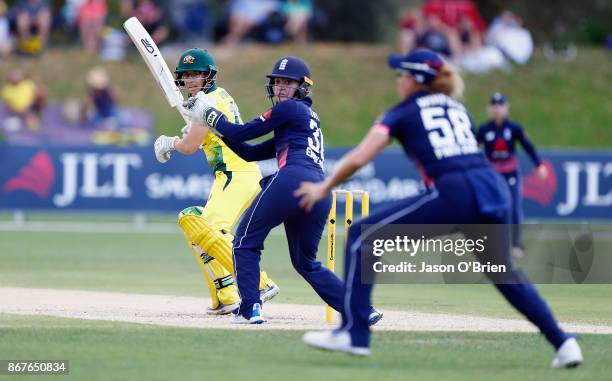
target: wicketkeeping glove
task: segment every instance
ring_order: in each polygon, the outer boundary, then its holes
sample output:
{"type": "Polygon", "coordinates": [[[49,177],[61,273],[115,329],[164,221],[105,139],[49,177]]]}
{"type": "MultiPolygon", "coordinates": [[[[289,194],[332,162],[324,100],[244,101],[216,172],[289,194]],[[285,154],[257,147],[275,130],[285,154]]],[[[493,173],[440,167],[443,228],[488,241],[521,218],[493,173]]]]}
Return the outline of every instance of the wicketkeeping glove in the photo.
{"type": "Polygon", "coordinates": [[[171,157],[171,151],[175,150],[174,145],[175,141],[179,139],[177,136],[168,137],[170,136],[160,135],[156,140],[154,144],[154,149],[156,158],[160,163],[164,163],[168,161],[171,157]]]}

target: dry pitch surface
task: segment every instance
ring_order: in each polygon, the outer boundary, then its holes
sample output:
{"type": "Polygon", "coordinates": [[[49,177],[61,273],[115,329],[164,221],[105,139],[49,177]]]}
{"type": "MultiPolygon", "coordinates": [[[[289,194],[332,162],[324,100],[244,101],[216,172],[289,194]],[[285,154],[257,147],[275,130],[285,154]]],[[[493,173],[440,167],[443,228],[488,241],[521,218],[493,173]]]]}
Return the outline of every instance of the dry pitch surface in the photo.
{"type": "MultiPolygon", "coordinates": [[[[210,305],[210,300],[206,298],[178,296],[135,294],[48,289],[6,287],[0,289],[0,314],[39,315],[69,318],[125,322],[177,327],[233,329],[263,329],[286,330],[320,329],[328,326],[324,321],[324,306],[292,304],[267,303],[264,307],[264,314],[269,322],[258,327],[231,324],[229,316],[212,316],[206,314],[206,307],[210,305]]],[[[466,315],[384,310],[385,315],[375,330],[410,331],[468,331],[491,332],[532,332],[536,329],[526,321],[515,319],[505,319],[466,315]]],[[[562,321],[562,326],[570,332],[587,333],[612,334],[612,326],[583,324],[562,321]]]]}

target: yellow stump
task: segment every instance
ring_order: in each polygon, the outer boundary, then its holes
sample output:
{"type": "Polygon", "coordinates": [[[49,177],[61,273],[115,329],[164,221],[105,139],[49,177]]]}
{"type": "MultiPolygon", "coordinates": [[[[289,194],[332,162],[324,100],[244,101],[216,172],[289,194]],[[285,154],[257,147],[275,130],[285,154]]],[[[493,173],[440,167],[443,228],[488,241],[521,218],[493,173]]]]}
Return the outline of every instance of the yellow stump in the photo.
{"type": "MultiPolygon", "coordinates": [[[[349,230],[353,222],[354,194],[361,194],[361,217],[363,218],[369,215],[369,194],[364,191],[333,190],[332,195],[332,204],[328,218],[327,229],[327,268],[335,272],[336,241],[337,201],[337,195],[341,193],[345,195],[344,237],[344,243],[343,248],[345,248],[348,240],[349,230]]],[[[333,320],[334,311],[328,304],[326,307],[326,322],[331,323],[333,320]]]]}
{"type": "MultiPolygon", "coordinates": [[[[332,271],[335,271],[335,263],[336,241],[336,201],[337,197],[335,191],[332,194],[332,203],[330,211],[328,218],[327,227],[327,260],[326,267],[332,271]]],[[[326,322],[332,323],[333,319],[333,314],[334,310],[328,305],[326,307],[326,322]]]]}

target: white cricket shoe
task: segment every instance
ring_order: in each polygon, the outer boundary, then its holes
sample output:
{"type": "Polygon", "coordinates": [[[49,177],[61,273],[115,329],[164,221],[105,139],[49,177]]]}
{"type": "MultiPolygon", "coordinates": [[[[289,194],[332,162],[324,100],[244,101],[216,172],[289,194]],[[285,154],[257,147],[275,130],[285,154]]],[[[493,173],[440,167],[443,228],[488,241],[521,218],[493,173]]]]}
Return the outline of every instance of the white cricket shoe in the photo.
{"type": "Polygon", "coordinates": [[[220,302],[216,308],[210,307],[208,307],[206,313],[212,315],[225,315],[229,314],[238,308],[241,302],[237,302],[232,304],[226,305],[220,302]]]}
{"type": "Polygon", "coordinates": [[[279,294],[280,290],[280,289],[276,284],[272,284],[274,285],[268,287],[260,292],[260,298],[263,304],[264,303],[268,301],[269,301],[279,294]]]}
{"type": "Polygon", "coordinates": [[[306,332],[303,337],[303,342],[307,345],[320,349],[332,351],[343,352],[359,356],[370,356],[370,348],[366,347],[357,347],[352,345],[350,335],[348,332],[327,330],[328,331],[306,332]]]}
{"type": "Polygon", "coordinates": [[[261,312],[261,307],[259,303],[255,303],[253,307],[250,318],[246,318],[240,314],[234,314],[230,322],[230,323],[235,324],[261,324],[266,322],[266,320],[263,316],[261,312]]]}
{"type": "Polygon", "coordinates": [[[577,342],[575,338],[571,337],[572,338],[567,339],[557,351],[556,355],[551,364],[551,368],[574,368],[578,366],[583,362],[583,358],[580,347],[577,342]]]}

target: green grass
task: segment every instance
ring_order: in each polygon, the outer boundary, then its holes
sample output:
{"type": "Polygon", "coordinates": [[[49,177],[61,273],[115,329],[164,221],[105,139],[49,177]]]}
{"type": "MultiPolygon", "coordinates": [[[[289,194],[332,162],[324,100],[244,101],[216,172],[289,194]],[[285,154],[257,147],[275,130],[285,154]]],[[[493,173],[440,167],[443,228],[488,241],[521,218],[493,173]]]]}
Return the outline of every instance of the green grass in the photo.
{"type": "MultiPolygon", "coordinates": [[[[0,232],[0,286],[82,289],[119,292],[203,296],[209,295],[197,264],[178,231],[174,234],[109,234],[0,232]]],[[[509,317],[519,317],[490,285],[467,285],[400,284],[396,285],[379,285],[375,288],[374,299],[377,306],[383,308],[509,317]]],[[[540,290],[554,308],[559,318],[563,320],[605,324],[612,324],[612,304],[608,303],[612,285],[541,285],[540,290]]],[[[287,303],[321,304],[320,299],[297,273],[291,268],[285,236],[274,234],[268,238],[261,265],[283,290],[275,301],[287,303]]],[[[319,249],[319,259],[325,255],[324,239],[319,249]]],[[[337,268],[341,270],[343,266],[339,255],[337,268]]]]}
{"type": "MultiPolygon", "coordinates": [[[[347,145],[357,143],[378,115],[397,101],[394,73],[386,67],[386,56],[391,50],[384,45],[336,44],[313,44],[306,49],[290,47],[249,46],[229,54],[212,47],[212,52],[217,55],[221,70],[219,76],[221,85],[233,94],[240,106],[244,119],[249,120],[265,110],[269,105],[264,96],[265,75],[279,56],[287,54],[302,55],[310,64],[315,82],[314,91],[315,108],[322,119],[327,143],[331,145],[347,145]]],[[[529,64],[521,67],[515,66],[511,73],[496,72],[481,76],[467,75],[466,80],[467,90],[464,101],[472,112],[476,124],[486,119],[486,104],[491,93],[498,90],[508,94],[512,106],[511,115],[524,125],[537,146],[601,147],[609,148],[612,132],[608,125],[612,117],[612,101],[609,95],[609,85],[612,81],[612,68],[609,54],[603,49],[580,47],[577,59],[567,63],[547,61],[538,50],[529,64]]],[[[0,78],[4,78],[11,67],[20,66],[32,73],[49,87],[50,102],[59,102],[69,97],[83,98],[85,93],[84,79],[90,67],[102,64],[97,57],[86,55],[79,50],[53,49],[36,60],[11,57],[0,68],[0,78]]],[[[177,113],[166,105],[165,100],[139,56],[134,51],[125,62],[105,64],[111,74],[113,83],[119,88],[121,105],[149,108],[156,118],[156,128],[159,133],[176,134],[183,124],[177,113]]],[[[169,66],[173,68],[179,52],[165,56],[169,66]]]]}
{"type": "Polygon", "coordinates": [[[569,372],[547,369],[554,353],[539,335],[524,333],[447,333],[425,332],[376,332],[373,341],[373,355],[366,359],[315,350],[300,344],[300,331],[235,331],[167,328],[120,323],[88,321],[41,317],[19,317],[0,314],[0,359],[69,359],[71,379],[92,380],[120,379],[124,380],[219,379],[280,380],[289,378],[294,381],[309,380],[438,380],[442,379],[463,380],[604,380],[609,378],[609,360],[612,355],[609,335],[583,335],[581,340],[586,361],[583,367],[569,372]]]}

